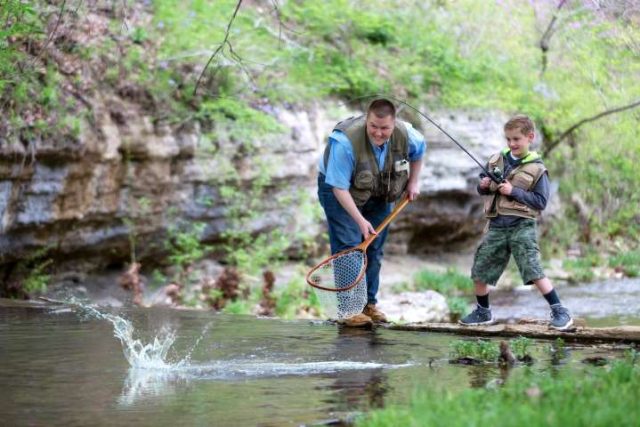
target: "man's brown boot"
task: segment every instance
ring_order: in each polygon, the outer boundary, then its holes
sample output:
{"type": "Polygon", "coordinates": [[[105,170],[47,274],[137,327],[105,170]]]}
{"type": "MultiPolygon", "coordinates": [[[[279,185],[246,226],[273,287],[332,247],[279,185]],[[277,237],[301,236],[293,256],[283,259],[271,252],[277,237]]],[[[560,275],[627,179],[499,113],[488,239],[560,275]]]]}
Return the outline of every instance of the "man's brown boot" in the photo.
{"type": "Polygon", "coordinates": [[[375,322],[382,322],[386,323],[387,321],[386,315],[381,311],[376,308],[375,304],[367,304],[362,313],[369,317],[375,322]]]}
{"type": "Polygon", "coordinates": [[[360,313],[345,319],[340,320],[339,323],[343,324],[349,327],[360,327],[369,326],[373,324],[372,319],[368,316],[362,313],[360,313]]]}

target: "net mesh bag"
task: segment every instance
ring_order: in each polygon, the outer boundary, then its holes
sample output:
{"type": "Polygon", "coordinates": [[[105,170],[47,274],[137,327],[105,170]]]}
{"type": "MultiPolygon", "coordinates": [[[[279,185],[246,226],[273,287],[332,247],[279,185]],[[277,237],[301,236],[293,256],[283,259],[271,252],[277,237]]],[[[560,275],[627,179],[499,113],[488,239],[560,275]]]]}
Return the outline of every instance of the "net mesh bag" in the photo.
{"type": "Polygon", "coordinates": [[[325,314],[330,318],[339,320],[348,318],[362,312],[367,302],[366,265],[366,256],[364,252],[357,250],[341,254],[328,260],[310,273],[308,280],[317,296],[325,314]]]}

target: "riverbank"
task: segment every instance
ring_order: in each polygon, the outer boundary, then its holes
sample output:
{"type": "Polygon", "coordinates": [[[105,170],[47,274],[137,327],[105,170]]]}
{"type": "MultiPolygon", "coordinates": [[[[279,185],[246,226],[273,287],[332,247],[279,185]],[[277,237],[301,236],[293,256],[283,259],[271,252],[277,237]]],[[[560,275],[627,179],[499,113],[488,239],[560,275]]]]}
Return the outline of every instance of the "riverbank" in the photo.
{"type": "MultiPolygon", "coordinates": [[[[393,323],[442,322],[451,320],[447,297],[434,290],[413,290],[417,274],[426,271],[444,275],[447,271],[454,271],[462,277],[466,277],[471,268],[473,253],[442,254],[429,256],[400,255],[387,255],[383,263],[378,305],[393,323]]],[[[556,261],[546,270],[558,291],[564,304],[570,308],[574,316],[588,319],[590,326],[640,325],[640,278],[617,278],[612,275],[607,279],[576,285],[567,280],[568,274],[561,267],[562,262],[556,261]]],[[[286,263],[273,271],[273,304],[278,304],[278,298],[287,298],[291,300],[285,314],[265,311],[259,302],[264,278],[258,277],[247,278],[252,284],[254,295],[240,301],[235,308],[239,313],[274,316],[289,318],[321,318],[312,310],[296,307],[296,303],[304,306],[304,296],[310,289],[304,282],[304,275],[309,267],[298,263],[286,263]]],[[[508,323],[522,318],[547,319],[548,307],[535,288],[520,285],[517,270],[510,266],[501,279],[497,288],[492,290],[491,302],[496,318],[508,323]]],[[[72,281],[68,280],[50,288],[47,296],[57,299],[64,299],[72,295],[102,306],[122,307],[134,303],[133,292],[122,287],[123,272],[112,272],[98,276],[82,278],[81,285],[74,285],[72,281]]],[[[140,305],[211,310],[211,306],[202,300],[204,294],[202,288],[183,290],[182,301],[166,294],[171,286],[152,286],[150,277],[141,276],[141,282],[145,284],[140,305]]],[[[219,279],[225,270],[223,266],[209,261],[199,265],[198,272],[206,283],[212,283],[219,279]]],[[[458,298],[464,309],[471,310],[475,303],[472,292],[458,298]]]]}
{"type": "MultiPolygon", "coordinates": [[[[563,269],[561,261],[554,261],[546,270],[560,296],[562,301],[571,311],[573,316],[587,319],[589,326],[640,325],[640,278],[626,278],[612,270],[607,274],[603,274],[606,278],[587,283],[573,284],[569,279],[569,273],[563,269]]],[[[411,281],[418,272],[424,269],[443,272],[448,268],[454,268],[465,275],[470,271],[473,260],[472,252],[428,258],[409,256],[391,256],[386,258],[381,273],[380,305],[386,308],[388,313],[397,318],[408,308],[399,302],[398,294],[393,293],[393,288],[399,284],[411,281]]],[[[535,287],[521,285],[517,271],[511,265],[503,275],[496,288],[491,290],[491,303],[495,317],[504,322],[512,322],[516,319],[528,318],[547,319],[549,315],[548,305],[535,287]]],[[[470,310],[475,302],[472,296],[468,298],[470,310]]],[[[431,321],[409,319],[410,322],[431,321]]]]}

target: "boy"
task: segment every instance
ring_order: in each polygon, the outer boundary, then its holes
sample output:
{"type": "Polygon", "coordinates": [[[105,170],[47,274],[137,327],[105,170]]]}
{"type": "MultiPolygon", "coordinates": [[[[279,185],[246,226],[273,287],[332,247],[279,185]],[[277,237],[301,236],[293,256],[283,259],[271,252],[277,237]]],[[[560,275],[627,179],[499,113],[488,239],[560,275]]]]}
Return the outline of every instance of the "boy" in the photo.
{"type": "Polygon", "coordinates": [[[475,286],[477,306],[473,312],[458,322],[463,325],[488,325],[495,322],[489,304],[489,285],[495,286],[505,268],[512,253],[524,283],[528,285],[534,284],[549,304],[551,309],[550,327],[557,330],[566,330],[571,328],[573,321],[569,312],[561,303],[557,293],[549,280],[544,274],[541,264],[537,240],[535,219],[546,206],[549,194],[549,181],[547,171],[539,155],[528,150],[535,137],[533,122],[526,116],[520,114],[510,119],[503,127],[508,146],[500,153],[494,154],[488,161],[487,170],[493,172],[495,167],[502,171],[503,182],[498,185],[483,173],[477,188],[478,192],[485,197],[485,215],[490,220],[488,232],[476,252],[471,273],[475,286]]]}

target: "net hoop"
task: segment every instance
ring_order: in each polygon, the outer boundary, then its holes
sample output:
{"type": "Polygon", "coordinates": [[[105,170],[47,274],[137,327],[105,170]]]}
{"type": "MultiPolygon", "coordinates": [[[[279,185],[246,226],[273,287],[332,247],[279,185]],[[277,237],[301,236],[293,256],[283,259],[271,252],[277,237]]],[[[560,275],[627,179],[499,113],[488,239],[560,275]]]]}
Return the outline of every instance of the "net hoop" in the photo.
{"type": "Polygon", "coordinates": [[[364,241],[357,246],[340,252],[329,257],[313,268],[306,276],[306,280],[309,285],[319,290],[338,293],[344,291],[349,291],[359,284],[365,276],[367,267],[367,260],[366,251],[368,247],[379,234],[400,212],[410,201],[409,197],[405,196],[395,207],[391,213],[382,221],[376,229],[375,233],[371,233],[364,241]],[[336,286],[329,288],[318,284],[316,280],[312,280],[313,274],[319,274],[315,277],[321,277],[319,271],[326,267],[333,269],[333,263],[335,260],[355,253],[360,253],[362,260],[360,264],[360,269],[356,278],[348,286],[340,287],[336,286]]]}
{"type": "Polygon", "coordinates": [[[310,286],[324,291],[335,292],[348,291],[358,285],[365,275],[367,267],[367,260],[366,253],[361,248],[357,247],[355,248],[345,250],[333,255],[322,262],[309,271],[306,277],[306,281],[310,286]],[[364,254],[361,268],[359,273],[355,280],[349,286],[343,287],[334,287],[332,288],[326,287],[314,282],[312,279],[313,274],[336,259],[355,252],[360,252],[364,254]]]}

